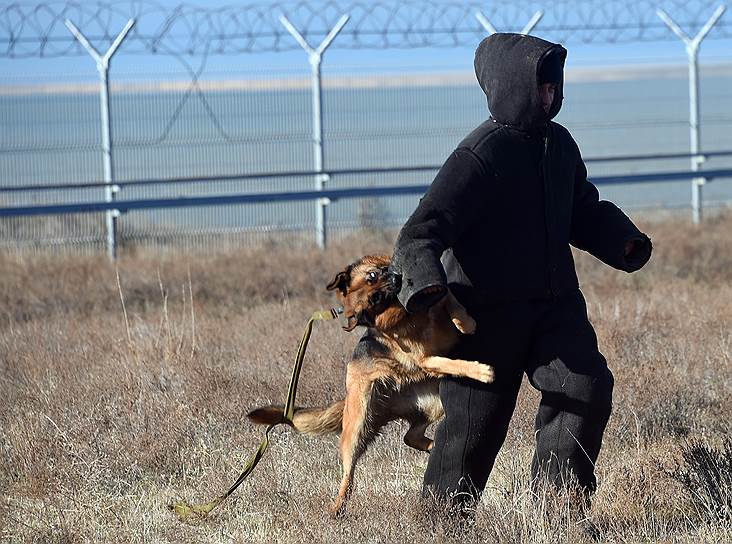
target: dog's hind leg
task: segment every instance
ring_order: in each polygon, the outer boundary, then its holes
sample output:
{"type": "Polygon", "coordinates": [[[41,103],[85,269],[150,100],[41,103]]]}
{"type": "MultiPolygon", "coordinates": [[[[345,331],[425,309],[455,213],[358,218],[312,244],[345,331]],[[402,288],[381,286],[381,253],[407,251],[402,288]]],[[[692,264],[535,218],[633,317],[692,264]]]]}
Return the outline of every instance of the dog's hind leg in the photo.
{"type": "Polygon", "coordinates": [[[394,409],[393,414],[399,418],[408,421],[410,426],[403,439],[405,444],[420,451],[431,451],[433,441],[424,435],[428,425],[436,422],[445,414],[439,397],[438,380],[425,380],[410,385],[401,389],[396,397],[398,401],[392,405],[394,409]]]}
{"type": "Polygon", "coordinates": [[[350,372],[353,367],[349,367],[346,383],[347,391],[343,416],[343,428],[340,440],[340,454],[343,470],[343,474],[337,498],[331,508],[331,513],[336,516],[342,515],[345,511],[345,505],[353,490],[355,466],[357,462],[378,432],[378,426],[374,426],[374,421],[369,421],[368,412],[374,385],[370,378],[356,372],[350,372]]]}
{"type": "Polygon", "coordinates": [[[431,422],[425,415],[420,413],[409,420],[410,427],[404,437],[405,444],[415,449],[427,452],[432,449],[433,441],[425,436],[425,431],[431,422]]]}

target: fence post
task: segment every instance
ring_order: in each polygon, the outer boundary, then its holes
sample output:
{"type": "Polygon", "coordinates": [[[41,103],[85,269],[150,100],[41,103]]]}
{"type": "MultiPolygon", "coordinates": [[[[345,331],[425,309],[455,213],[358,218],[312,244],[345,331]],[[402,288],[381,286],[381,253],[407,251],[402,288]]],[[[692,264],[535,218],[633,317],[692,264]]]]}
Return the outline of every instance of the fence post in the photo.
{"type": "MultiPolygon", "coordinates": [[[[279,19],[282,24],[308,54],[311,69],[312,105],[312,135],[314,147],[314,168],[316,173],[315,184],[315,190],[322,191],[329,177],[323,173],[324,163],[323,141],[322,88],[321,65],[324,52],[349,20],[349,15],[343,15],[317,48],[311,47],[302,35],[292,24],[283,13],[279,19]]],[[[316,201],[316,242],[319,248],[324,249],[327,242],[326,207],[329,203],[329,199],[321,198],[316,201]]]]}
{"type": "MultiPolygon", "coordinates": [[[[526,24],[521,31],[520,34],[529,35],[544,15],[543,10],[538,10],[526,24]]],[[[499,32],[480,10],[476,10],[475,17],[489,34],[493,34],[499,32]]]]}
{"type": "MultiPolygon", "coordinates": [[[[113,147],[109,101],[109,70],[111,59],[135,23],[135,19],[130,19],[104,55],[100,55],[78,28],[67,18],[65,24],[69,30],[95,61],[100,80],[100,100],[101,116],[103,168],[105,185],[105,202],[113,202],[118,188],[114,183],[115,179],[113,157],[113,147]]],[[[106,221],[106,244],[108,257],[112,260],[116,258],[118,210],[108,210],[105,215],[106,221]]]]}
{"type": "MultiPolygon", "coordinates": [[[[685,44],[688,58],[689,82],[689,115],[691,166],[693,172],[699,171],[704,160],[704,156],[700,154],[700,128],[699,117],[700,110],[698,96],[699,81],[698,66],[698,55],[700,44],[726,10],[726,5],[720,5],[711,17],[694,38],[690,38],[662,8],[657,9],[657,14],[663,21],[685,44]]],[[[702,197],[702,187],[706,181],[704,177],[693,178],[691,184],[691,196],[692,218],[694,224],[699,224],[702,219],[703,208],[702,197]]]]}

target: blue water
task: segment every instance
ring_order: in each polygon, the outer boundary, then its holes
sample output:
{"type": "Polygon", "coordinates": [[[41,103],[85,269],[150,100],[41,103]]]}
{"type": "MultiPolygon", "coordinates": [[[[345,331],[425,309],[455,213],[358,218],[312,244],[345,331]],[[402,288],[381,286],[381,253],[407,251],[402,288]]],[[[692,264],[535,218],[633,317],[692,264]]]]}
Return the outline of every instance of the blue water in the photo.
{"type": "MultiPolygon", "coordinates": [[[[118,180],[225,175],[313,169],[310,89],[249,91],[164,92],[152,89],[146,92],[117,91],[111,96],[116,176],[118,180]]],[[[477,85],[324,89],[325,168],[339,169],[440,164],[463,136],[488,116],[484,97],[477,85]]],[[[77,94],[0,95],[0,186],[102,180],[98,95],[91,93],[77,94]]],[[[569,128],[586,157],[638,154],[688,152],[689,146],[687,81],[683,79],[569,83],[565,90],[565,104],[557,120],[569,128]]],[[[312,202],[131,213],[121,219],[122,232],[132,238],[173,230],[234,230],[251,228],[312,229],[315,215],[312,202]]],[[[701,89],[703,150],[732,150],[732,85],[729,77],[705,77],[701,89]]],[[[125,189],[118,197],[125,199],[312,189],[313,179],[306,177],[125,189]]],[[[416,204],[416,197],[337,202],[329,206],[328,217],[333,225],[367,224],[372,221],[399,224],[416,204]]],[[[601,187],[602,195],[628,207],[689,204],[689,182],[601,187]]],[[[688,159],[626,163],[588,163],[590,176],[688,169],[688,159]]],[[[101,190],[0,195],[4,205],[101,200],[101,190]]],[[[431,182],[432,173],[340,176],[329,181],[329,187],[431,182]]],[[[704,187],[704,198],[711,201],[732,200],[732,180],[718,180],[704,187]]],[[[711,159],[704,168],[732,167],[732,157],[711,159]]]]}

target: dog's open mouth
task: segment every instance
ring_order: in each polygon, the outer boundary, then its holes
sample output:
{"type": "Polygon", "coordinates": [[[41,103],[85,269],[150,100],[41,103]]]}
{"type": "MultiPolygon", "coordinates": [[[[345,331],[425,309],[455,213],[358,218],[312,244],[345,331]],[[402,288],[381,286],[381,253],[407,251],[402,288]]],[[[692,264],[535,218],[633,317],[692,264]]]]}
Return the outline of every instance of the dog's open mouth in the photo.
{"type": "Polygon", "coordinates": [[[353,330],[358,326],[372,327],[376,325],[373,316],[365,309],[358,312],[345,316],[346,325],[342,325],[343,330],[349,332],[353,330]]]}
{"type": "Polygon", "coordinates": [[[352,314],[353,315],[344,316],[344,319],[341,320],[342,324],[342,330],[349,332],[355,329],[358,324],[356,316],[352,314]]]}

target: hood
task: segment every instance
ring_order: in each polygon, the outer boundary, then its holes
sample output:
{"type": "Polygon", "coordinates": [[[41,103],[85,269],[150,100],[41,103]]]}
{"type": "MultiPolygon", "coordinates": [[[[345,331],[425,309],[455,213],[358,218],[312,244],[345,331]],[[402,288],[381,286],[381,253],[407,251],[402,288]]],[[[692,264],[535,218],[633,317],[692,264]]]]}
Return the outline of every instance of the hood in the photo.
{"type": "Polygon", "coordinates": [[[548,114],[543,110],[538,92],[539,68],[542,62],[547,56],[555,54],[560,56],[563,69],[567,51],[564,47],[532,36],[518,34],[496,33],[482,40],[476,51],[474,65],[477,78],[480,85],[487,97],[488,107],[492,116],[497,122],[523,130],[530,130],[540,128],[557,115],[561,107],[563,96],[563,76],[557,87],[553,104],[548,114]]]}

